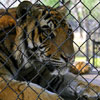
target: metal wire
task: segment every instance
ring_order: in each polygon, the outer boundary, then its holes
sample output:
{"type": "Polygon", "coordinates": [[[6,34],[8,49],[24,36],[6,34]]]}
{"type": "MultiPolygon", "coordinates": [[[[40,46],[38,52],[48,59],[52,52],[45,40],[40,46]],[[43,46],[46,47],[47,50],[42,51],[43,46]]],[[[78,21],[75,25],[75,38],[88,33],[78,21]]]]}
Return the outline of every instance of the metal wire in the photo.
{"type": "MultiPolygon", "coordinates": [[[[86,90],[88,89],[97,95],[92,98],[98,100],[100,95],[100,91],[99,93],[93,88],[95,87],[91,87],[91,83],[96,80],[99,76],[100,72],[97,67],[96,64],[96,63],[100,62],[100,61],[96,60],[95,61],[96,57],[100,57],[100,41],[96,41],[96,39],[93,40],[91,37],[100,27],[100,22],[92,13],[95,8],[99,5],[100,5],[100,2],[99,2],[91,9],[81,0],[80,0],[75,4],[74,4],[72,8],[68,8],[65,4],[65,0],[58,0],[52,7],[48,9],[48,7],[41,1],[43,0],[35,0],[35,3],[28,9],[27,13],[22,16],[17,20],[16,19],[9,11],[12,6],[17,2],[21,3],[21,0],[15,0],[9,5],[11,6],[6,7],[3,2],[0,2],[0,6],[4,7],[2,8],[4,9],[0,9],[0,21],[6,15],[11,17],[16,23],[16,25],[14,25],[9,29],[10,24],[6,27],[1,27],[3,25],[0,25],[0,52],[1,52],[0,57],[0,70],[5,67],[8,63],[10,59],[13,59],[15,53],[18,52],[25,58],[24,60],[27,58],[27,62],[22,60],[23,64],[21,66],[19,63],[18,70],[16,67],[16,73],[14,73],[14,75],[7,80],[5,77],[6,76],[1,74],[3,73],[0,71],[0,77],[2,80],[0,80],[0,82],[1,84],[3,80],[6,83],[5,87],[1,90],[1,86],[0,89],[0,94],[1,94],[8,88],[12,90],[17,96],[16,100],[23,100],[23,92],[29,88],[34,91],[37,95],[37,99],[35,100],[42,100],[41,98],[41,94],[42,94],[46,91],[44,90],[48,90],[57,94],[58,95],[58,99],[64,98],[64,100],[91,100],[92,96],[90,97],[86,97],[89,95],[83,95],[86,90]],[[45,31],[45,33],[47,36],[48,37],[44,40],[42,42],[40,46],[34,45],[36,47],[33,53],[29,56],[28,56],[25,54],[29,51],[31,52],[30,48],[26,48],[23,46],[26,41],[27,43],[27,39],[29,39],[31,42],[30,34],[38,27],[40,27],[40,24],[43,19],[45,19],[46,15],[44,16],[39,20],[37,20],[37,25],[33,27],[33,28],[19,44],[18,46],[14,41],[13,45],[17,46],[17,49],[9,52],[9,48],[7,47],[6,46],[5,40],[8,41],[12,41],[11,38],[9,38],[10,35],[14,35],[14,33],[12,34],[10,33],[14,30],[16,30],[16,27],[19,26],[19,20],[24,19],[25,16],[30,10],[34,5],[39,4],[39,3],[46,8],[46,9],[49,15],[53,7],[55,10],[55,6],[59,4],[61,4],[61,6],[65,6],[65,7],[68,12],[64,17],[63,15],[61,20],[57,20],[58,19],[54,18],[55,19],[57,23],[57,26],[52,30],[51,30],[49,35],[46,34],[49,32],[45,31]],[[51,64],[50,59],[60,51],[63,52],[64,55],[65,53],[63,49],[61,49],[64,44],[70,39],[72,34],[75,33],[80,27],[87,35],[87,37],[85,41],[80,45],[78,45],[78,43],[76,41],[72,40],[74,45],[79,49],[72,55],[70,57],[69,55],[65,55],[65,58],[69,58],[70,59],[78,55],[79,52],[85,57],[87,58],[88,63],[87,63],[79,70],[77,75],[76,75],[68,81],[67,80],[67,71],[63,76],[60,72],[61,68],[58,68],[51,64]],[[49,41],[52,42],[57,49],[48,59],[48,61],[44,62],[42,62],[38,61],[39,57],[37,52],[41,52],[41,47],[47,40],[51,40],[49,41]],[[60,27],[63,29],[63,30],[68,36],[69,37],[63,41],[59,46],[54,40],[50,39],[53,32],[60,27]],[[73,30],[73,33],[72,32],[68,35],[67,30],[66,31],[62,25],[61,27],[61,23],[64,21],[68,22],[65,20],[63,20],[69,16],[70,16],[79,24],[73,30]],[[89,13],[84,17],[81,21],[76,18],[72,12],[80,3],[84,6],[84,8],[88,10],[89,13]],[[88,81],[86,77],[84,75],[80,74],[83,69],[90,64],[91,64],[92,68],[96,70],[97,73],[96,73],[95,77],[90,80],[92,81],[88,81]],[[91,31],[82,26],[82,23],[90,16],[99,24],[98,27],[97,27],[91,31]],[[18,93],[10,84],[11,84],[13,80],[17,80],[20,82],[26,81],[27,85],[23,90],[18,93]],[[81,90],[80,93],[77,93],[77,89],[74,87],[73,86],[74,81],[76,85],[77,82],[75,81],[79,78],[77,77],[81,77],[85,82],[84,89],[81,90]],[[82,50],[82,48],[88,41],[92,41],[92,56],[91,56],[82,50]],[[38,92],[34,89],[32,88],[31,83],[35,83],[43,87],[43,91],[41,91],[38,95],[38,92]],[[22,47],[26,49],[24,50],[25,51],[18,49],[22,47]],[[59,71],[54,73],[56,74],[51,74],[54,70],[59,71]],[[26,69],[25,66],[29,65],[32,66],[26,69]],[[93,58],[93,63],[91,63],[91,61],[93,58]],[[51,73],[50,73],[49,69],[52,70],[51,73]],[[3,57],[7,57],[5,58],[3,60],[3,57]],[[20,97],[22,94],[22,99],[20,97]],[[4,34],[5,34],[5,36],[1,35],[4,34]],[[3,49],[2,51],[2,47],[3,44],[3,49]],[[3,61],[4,63],[1,62],[3,61]],[[55,68],[50,68],[53,67],[55,68]]],[[[20,26],[20,28],[26,35],[27,33],[27,29],[23,28],[23,26],[20,26]]],[[[68,60],[68,64],[71,66],[77,67],[74,65],[69,61],[68,60]]],[[[86,50],[90,50],[88,46],[86,50]]],[[[72,23],[72,28],[73,28],[73,24],[72,23]]],[[[45,56],[45,54],[41,55],[44,56],[45,56]]],[[[63,68],[67,65],[64,65],[63,68]]],[[[87,52],[91,52],[91,49],[90,51],[87,52]]],[[[17,59],[15,58],[14,58],[15,60],[17,59]]],[[[70,23],[70,18],[69,21],[70,23]]],[[[2,99],[1,97],[0,100],[2,99]]]]}

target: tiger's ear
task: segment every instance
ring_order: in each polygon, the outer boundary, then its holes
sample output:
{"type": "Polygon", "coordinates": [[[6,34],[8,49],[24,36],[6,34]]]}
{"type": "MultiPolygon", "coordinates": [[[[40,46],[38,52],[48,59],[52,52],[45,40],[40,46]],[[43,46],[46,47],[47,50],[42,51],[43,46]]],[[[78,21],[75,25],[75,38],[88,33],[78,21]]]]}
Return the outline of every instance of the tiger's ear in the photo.
{"type": "Polygon", "coordinates": [[[22,20],[25,19],[28,14],[32,14],[30,12],[32,7],[32,3],[28,1],[24,1],[22,2],[18,5],[16,12],[17,16],[17,18],[23,17],[22,18],[22,20]]]}
{"type": "Polygon", "coordinates": [[[68,7],[70,2],[70,1],[71,0],[67,1],[64,5],[57,8],[56,9],[56,10],[64,15],[66,14],[67,8],[65,7],[68,7]]]}

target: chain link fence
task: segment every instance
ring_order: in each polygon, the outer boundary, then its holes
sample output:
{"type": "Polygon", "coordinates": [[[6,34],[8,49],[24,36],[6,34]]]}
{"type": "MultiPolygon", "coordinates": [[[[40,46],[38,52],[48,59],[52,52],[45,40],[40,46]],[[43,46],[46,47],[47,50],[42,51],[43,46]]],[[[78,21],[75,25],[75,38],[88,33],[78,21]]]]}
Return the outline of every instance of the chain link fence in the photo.
{"type": "MultiPolygon", "coordinates": [[[[50,8],[46,5],[49,0],[45,1],[46,0],[31,0],[32,4],[28,2],[27,5],[25,2],[23,5],[18,6],[18,4],[21,4],[22,0],[9,0],[7,1],[0,1],[0,8],[1,6],[0,13],[0,100],[99,100],[100,90],[99,68],[100,58],[100,35],[100,31],[98,31],[100,27],[100,20],[98,16],[98,10],[94,9],[100,9],[100,1],[91,3],[91,7],[90,9],[85,0],[72,0],[69,5],[69,1],[61,0],[56,0],[54,4],[50,8]],[[80,56],[84,57],[88,60],[80,62],[82,58],[80,56]],[[72,73],[75,71],[77,71],[76,75],[72,73]],[[63,8],[64,12],[60,15],[63,8]],[[75,51],[72,49],[74,44],[75,51]],[[70,71],[70,68],[72,68],[74,71],[70,71]],[[76,65],[72,63],[78,62],[76,65]],[[98,63],[98,67],[96,67],[96,63],[98,63]],[[17,8],[12,6],[17,6],[19,7],[17,8]],[[73,32],[74,36],[75,39],[73,39],[73,32]],[[97,14],[94,14],[95,10],[97,14]],[[76,59],[80,59],[77,62],[76,59]],[[98,57],[98,59],[95,58],[98,57]],[[42,10],[42,15],[41,13],[42,10]],[[72,25],[72,30],[71,28],[72,25]],[[74,60],[75,57],[75,62],[74,60]]],[[[53,2],[52,0],[48,5],[53,2]]]]}

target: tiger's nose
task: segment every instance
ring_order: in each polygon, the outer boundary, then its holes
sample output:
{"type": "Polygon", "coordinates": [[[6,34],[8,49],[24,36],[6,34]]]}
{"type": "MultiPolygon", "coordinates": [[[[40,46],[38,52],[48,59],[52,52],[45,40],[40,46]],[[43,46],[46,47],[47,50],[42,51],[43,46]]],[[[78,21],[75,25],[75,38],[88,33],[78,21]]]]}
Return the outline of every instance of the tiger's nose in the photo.
{"type": "Polygon", "coordinates": [[[66,56],[66,57],[62,55],[61,54],[61,58],[66,62],[69,62],[73,60],[74,62],[75,56],[66,56]]]}
{"type": "Polygon", "coordinates": [[[68,58],[62,55],[61,54],[61,58],[66,62],[68,62],[68,58]]]}

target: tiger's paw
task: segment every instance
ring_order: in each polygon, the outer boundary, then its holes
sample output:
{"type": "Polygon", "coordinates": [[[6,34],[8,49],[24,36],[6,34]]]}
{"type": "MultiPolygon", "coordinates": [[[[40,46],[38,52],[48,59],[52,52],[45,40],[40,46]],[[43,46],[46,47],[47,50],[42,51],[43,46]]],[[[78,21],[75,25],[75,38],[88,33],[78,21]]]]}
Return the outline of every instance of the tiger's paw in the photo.
{"type": "Polygon", "coordinates": [[[74,62],[73,66],[70,67],[69,71],[74,74],[86,74],[91,73],[93,68],[92,65],[87,62],[83,61],[79,61],[81,62],[74,62]]]}
{"type": "MultiPolygon", "coordinates": [[[[75,75],[71,73],[66,73],[68,74],[64,75],[64,79],[66,84],[68,85],[69,83],[69,89],[73,92],[70,92],[70,93],[74,95],[76,99],[72,99],[75,100],[100,100],[100,86],[92,83],[87,82],[82,79],[82,77],[78,76],[78,77],[75,75]]],[[[67,90],[69,91],[68,88],[67,86],[67,90]]]]}
{"type": "Polygon", "coordinates": [[[79,86],[77,86],[76,91],[78,99],[79,100],[100,100],[100,86],[96,85],[91,83],[92,84],[87,84],[84,82],[82,82],[82,84],[81,82],[79,86]]]}

